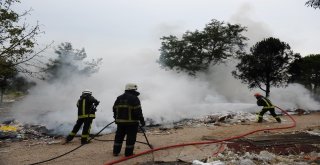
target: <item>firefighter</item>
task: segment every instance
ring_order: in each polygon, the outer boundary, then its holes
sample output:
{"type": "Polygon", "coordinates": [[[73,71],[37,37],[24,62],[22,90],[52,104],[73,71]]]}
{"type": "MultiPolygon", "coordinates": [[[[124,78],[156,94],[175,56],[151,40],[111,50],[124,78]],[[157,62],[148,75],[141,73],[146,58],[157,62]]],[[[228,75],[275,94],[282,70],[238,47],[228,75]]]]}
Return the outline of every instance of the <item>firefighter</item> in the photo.
{"type": "Polygon", "coordinates": [[[281,123],[281,119],[280,118],[275,112],[275,108],[271,101],[267,98],[263,96],[259,93],[255,93],[254,96],[256,97],[257,101],[257,105],[259,106],[263,106],[262,110],[258,113],[258,123],[262,123],[264,113],[265,114],[268,110],[272,116],[276,119],[278,123],[281,123]]]}
{"type": "Polygon", "coordinates": [[[82,94],[77,102],[78,114],[78,118],[75,125],[74,125],[73,129],[66,139],[66,143],[70,142],[75,136],[79,130],[82,125],[83,125],[81,139],[81,144],[87,144],[90,132],[91,125],[93,120],[95,117],[96,108],[99,104],[99,101],[92,96],[92,92],[89,90],[87,89],[83,91],[82,94]]]}
{"type": "Polygon", "coordinates": [[[140,102],[138,96],[141,94],[137,90],[137,85],[132,83],[128,83],[125,87],[125,91],[122,95],[118,96],[113,106],[113,110],[115,122],[117,125],[117,127],[113,149],[113,155],[118,156],[121,150],[122,145],[125,135],[126,137],[125,157],[133,155],[134,146],[136,141],[137,134],[139,125],[139,122],[143,126],[145,126],[145,123],[140,102]]]}

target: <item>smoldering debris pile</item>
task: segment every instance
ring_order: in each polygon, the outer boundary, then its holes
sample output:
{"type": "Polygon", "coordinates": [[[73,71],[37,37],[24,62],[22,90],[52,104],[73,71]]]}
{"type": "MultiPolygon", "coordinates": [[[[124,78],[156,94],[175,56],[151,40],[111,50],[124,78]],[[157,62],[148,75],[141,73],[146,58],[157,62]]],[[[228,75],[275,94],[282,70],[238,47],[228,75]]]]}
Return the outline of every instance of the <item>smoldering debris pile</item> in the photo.
{"type": "Polygon", "coordinates": [[[52,139],[54,139],[59,137],[59,135],[57,135],[49,134],[52,132],[49,130],[44,126],[40,125],[24,124],[24,125],[13,119],[5,121],[0,125],[0,142],[4,142],[23,141],[33,140],[52,141],[52,139]]]}
{"type": "MultiPolygon", "coordinates": [[[[158,127],[161,129],[159,130],[178,129],[187,126],[193,127],[208,126],[219,126],[223,124],[226,125],[231,124],[229,125],[236,124],[243,124],[255,121],[256,119],[256,115],[251,113],[245,112],[236,112],[238,113],[230,112],[226,112],[224,113],[217,113],[199,117],[197,118],[183,119],[177,122],[170,122],[159,124],[154,124],[155,122],[150,119],[146,119],[147,127],[158,127]]],[[[266,120],[273,120],[272,117],[266,117],[265,121],[266,120]]]]}
{"type": "MultiPolygon", "coordinates": [[[[165,123],[157,124],[151,119],[147,117],[146,122],[148,127],[160,127],[160,130],[177,129],[186,126],[196,127],[203,126],[212,126],[228,125],[243,124],[247,124],[251,122],[255,122],[257,119],[257,114],[246,112],[224,112],[222,113],[216,113],[203,116],[197,118],[183,119],[179,121],[175,122],[169,122],[165,123]]],[[[310,111],[301,109],[290,109],[286,110],[288,114],[293,115],[307,115],[311,113],[310,111]]],[[[266,113],[264,116],[264,120],[268,122],[272,122],[276,120],[270,115],[266,113]]],[[[285,115],[283,114],[278,112],[277,116],[278,115],[285,115]]]]}
{"type": "MultiPolygon", "coordinates": [[[[158,134],[167,133],[168,135],[170,129],[180,129],[184,127],[190,127],[213,126],[229,125],[242,124],[246,124],[256,121],[256,114],[245,112],[224,112],[222,113],[216,113],[194,118],[187,119],[183,119],[179,121],[175,122],[170,122],[158,124],[148,117],[146,120],[147,125],[146,129],[150,131],[151,129],[155,127],[159,128],[158,134]]],[[[13,119],[9,119],[0,124],[0,141],[18,141],[32,139],[49,139],[56,138],[61,136],[54,133],[51,133],[55,130],[48,130],[45,125],[22,124],[17,121],[13,119]]],[[[310,111],[299,109],[293,109],[291,110],[287,110],[288,113],[293,114],[302,115],[306,115],[310,113],[310,111]]],[[[271,122],[275,119],[271,116],[265,114],[264,120],[271,122]]],[[[277,115],[282,115],[281,113],[277,115]]]]}

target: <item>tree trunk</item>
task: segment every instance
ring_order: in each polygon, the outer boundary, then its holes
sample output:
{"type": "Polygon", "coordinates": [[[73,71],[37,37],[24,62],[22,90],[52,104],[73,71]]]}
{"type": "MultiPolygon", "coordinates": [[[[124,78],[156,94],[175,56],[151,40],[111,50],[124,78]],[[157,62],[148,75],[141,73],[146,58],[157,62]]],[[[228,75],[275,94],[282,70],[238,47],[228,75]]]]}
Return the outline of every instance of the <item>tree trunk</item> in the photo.
{"type": "Polygon", "coordinates": [[[266,90],[266,97],[269,98],[270,94],[270,82],[268,77],[267,76],[266,90]]]}
{"type": "Polygon", "coordinates": [[[267,70],[265,74],[266,78],[266,84],[265,82],[266,88],[266,98],[269,98],[270,92],[270,72],[267,70]]]}
{"type": "Polygon", "coordinates": [[[5,75],[4,78],[3,77],[1,81],[0,84],[1,82],[0,87],[0,93],[1,91],[0,100],[0,105],[4,104],[3,103],[3,98],[5,90],[6,89],[8,84],[7,79],[7,78],[5,75]]]}
{"type": "Polygon", "coordinates": [[[0,93],[1,91],[0,98],[0,107],[2,105],[3,101],[3,97],[4,89],[2,87],[1,89],[0,93]]]}

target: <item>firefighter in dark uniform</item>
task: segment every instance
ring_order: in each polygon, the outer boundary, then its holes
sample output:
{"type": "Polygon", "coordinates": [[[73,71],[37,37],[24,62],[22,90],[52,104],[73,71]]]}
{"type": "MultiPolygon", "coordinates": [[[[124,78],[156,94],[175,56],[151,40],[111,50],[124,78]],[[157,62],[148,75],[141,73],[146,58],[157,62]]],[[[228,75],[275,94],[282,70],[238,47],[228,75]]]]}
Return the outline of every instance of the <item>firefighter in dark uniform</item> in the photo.
{"type": "Polygon", "coordinates": [[[114,118],[117,125],[113,150],[113,155],[118,156],[121,150],[122,144],[125,136],[127,136],[126,139],[125,156],[129,156],[133,155],[134,146],[136,141],[137,134],[139,125],[139,122],[143,126],[145,126],[145,123],[141,107],[140,101],[138,97],[140,93],[137,90],[137,85],[130,83],[125,86],[125,91],[123,95],[118,96],[114,104],[113,108],[114,118]]]}
{"type": "Polygon", "coordinates": [[[257,105],[259,106],[263,106],[262,110],[258,113],[258,123],[261,123],[263,119],[263,116],[268,110],[272,116],[276,119],[278,123],[281,123],[281,119],[280,118],[275,112],[275,107],[269,99],[263,96],[259,93],[255,93],[254,96],[256,97],[257,101],[257,105]]]}
{"type": "Polygon", "coordinates": [[[100,105],[99,104],[99,101],[92,96],[92,92],[91,91],[86,89],[86,90],[83,91],[82,94],[77,102],[78,112],[78,118],[75,125],[74,125],[73,129],[66,139],[66,143],[70,142],[75,136],[79,130],[82,125],[83,125],[81,139],[81,144],[87,144],[90,132],[91,125],[94,118],[95,118],[96,106],[100,105]]]}

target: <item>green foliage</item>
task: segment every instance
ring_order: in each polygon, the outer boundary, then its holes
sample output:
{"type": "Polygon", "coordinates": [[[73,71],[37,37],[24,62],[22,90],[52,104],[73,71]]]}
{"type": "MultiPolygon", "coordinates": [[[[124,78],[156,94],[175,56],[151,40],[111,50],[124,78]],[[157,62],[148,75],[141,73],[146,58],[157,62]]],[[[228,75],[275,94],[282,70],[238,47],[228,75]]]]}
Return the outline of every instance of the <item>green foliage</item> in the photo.
{"type": "Polygon", "coordinates": [[[236,56],[240,55],[244,53],[244,47],[247,45],[243,42],[248,39],[241,34],[246,28],[236,24],[234,25],[228,23],[220,22],[216,20],[212,20],[209,24],[206,25],[203,31],[199,31],[197,30],[193,32],[187,31],[184,35],[183,33],[182,39],[178,39],[178,37],[172,35],[165,37],[161,37],[162,45],[160,49],[161,54],[158,61],[162,67],[172,69],[178,71],[178,72],[183,71],[188,73],[191,75],[195,75],[199,71],[205,71],[212,65],[222,62],[231,56],[236,56]]]}
{"type": "Polygon", "coordinates": [[[17,93],[23,94],[27,93],[28,89],[36,85],[34,84],[36,83],[27,81],[26,78],[19,76],[18,75],[18,71],[13,67],[6,67],[11,65],[6,61],[0,58],[0,99],[0,103],[2,103],[2,99],[4,95],[4,94],[8,94],[8,92],[15,93],[19,94],[17,93]]]}
{"type": "Polygon", "coordinates": [[[38,51],[34,50],[37,43],[36,39],[41,32],[37,23],[34,27],[22,21],[25,21],[28,14],[30,14],[30,10],[22,13],[17,13],[11,8],[15,5],[21,2],[18,0],[5,0],[0,2],[0,58],[3,62],[0,63],[0,68],[5,68],[12,71],[19,73],[27,74],[32,76],[36,76],[40,73],[38,72],[43,66],[39,59],[40,57],[39,55],[51,45],[48,45],[44,48],[38,51]]]}
{"type": "Polygon", "coordinates": [[[10,67],[6,67],[11,65],[11,63],[6,61],[6,60],[0,57],[0,105],[2,102],[4,93],[7,87],[10,85],[12,78],[16,76],[17,75],[17,71],[14,68],[10,67]]]}
{"type": "Polygon", "coordinates": [[[11,79],[11,82],[8,88],[8,91],[16,94],[27,94],[29,89],[35,86],[36,84],[36,83],[32,81],[28,81],[25,77],[20,76],[16,76],[11,79]]]}
{"type": "Polygon", "coordinates": [[[0,77],[1,99],[5,90],[9,88],[12,90],[16,80],[18,73],[26,73],[33,76],[36,72],[34,68],[38,68],[41,64],[32,60],[39,56],[39,54],[49,47],[47,46],[43,49],[39,51],[34,51],[34,47],[36,46],[36,37],[41,33],[38,24],[31,26],[24,22],[20,22],[26,20],[25,16],[29,14],[30,11],[26,11],[22,13],[17,13],[11,8],[16,4],[21,2],[18,0],[0,0],[0,77]]]}
{"type": "Polygon", "coordinates": [[[9,66],[11,65],[11,63],[6,61],[5,59],[1,58],[0,59],[0,80],[6,79],[14,77],[17,73],[17,72],[14,68],[10,67],[6,67],[9,66]]]}
{"type": "Polygon", "coordinates": [[[293,75],[291,81],[303,84],[306,88],[310,89],[313,93],[318,93],[320,86],[320,54],[313,54],[306,56],[294,62],[291,66],[290,73],[293,75]]]}
{"type": "Polygon", "coordinates": [[[25,23],[20,23],[20,21],[28,12],[27,10],[25,13],[19,14],[12,10],[12,5],[20,2],[17,0],[5,0],[0,3],[0,58],[4,59],[11,65],[5,67],[16,67],[17,71],[21,72],[27,70],[20,67],[15,66],[20,64],[25,63],[38,55],[36,55],[33,49],[36,43],[35,37],[40,33],[38,24],[33,27],[29,28],[30,26],[25,23]]]}
{"type": "Polygon", "coordinates": [[[95,60],[93,58],[90,62],[88,61],[84,61],[87,57],[87,55],[84,48],[81,49],[81,50],[73,48],[71,43],[65,42],[66,43],[61,43],[55,51],[56,54],[58,55],[56,59],[50,59],[48,64],[47,62],[46,76],[47,77],[43,78],[51,82],[59,80],[59,81],[63,80],[67,80],[71,75],[80,75],[89,76],[99,70],[99,65],[101,64],[102,58],[99,58],[95,60]]]}
{"type": "Polygon", "coordinates": [[[250,49],[251,54],[244,54],[239,57],[240,62],[236,65],[236,70],[232,72],[233,76],[238,79],[240,79],[243,83],[248,84],[248,88],[252,89],[255,88],[259,88],[266,92],[266,96],[269,96],[270,90],[270,86],[280,87],[281,86],[286,86],[290,77],[288,72],[290,64],[296,59],[297,59],[301,56],[298,54],[293,54],[288,43],[282,42],[278,39],[271,37],[258,42],[253,46],[250,49]]]}
{"type": "Polygon", "coordinates": [[[316,9],[319,8],[320,10],[320,0],[309,0],[305,3],[308,7],[312,7],[316,9]]]}

